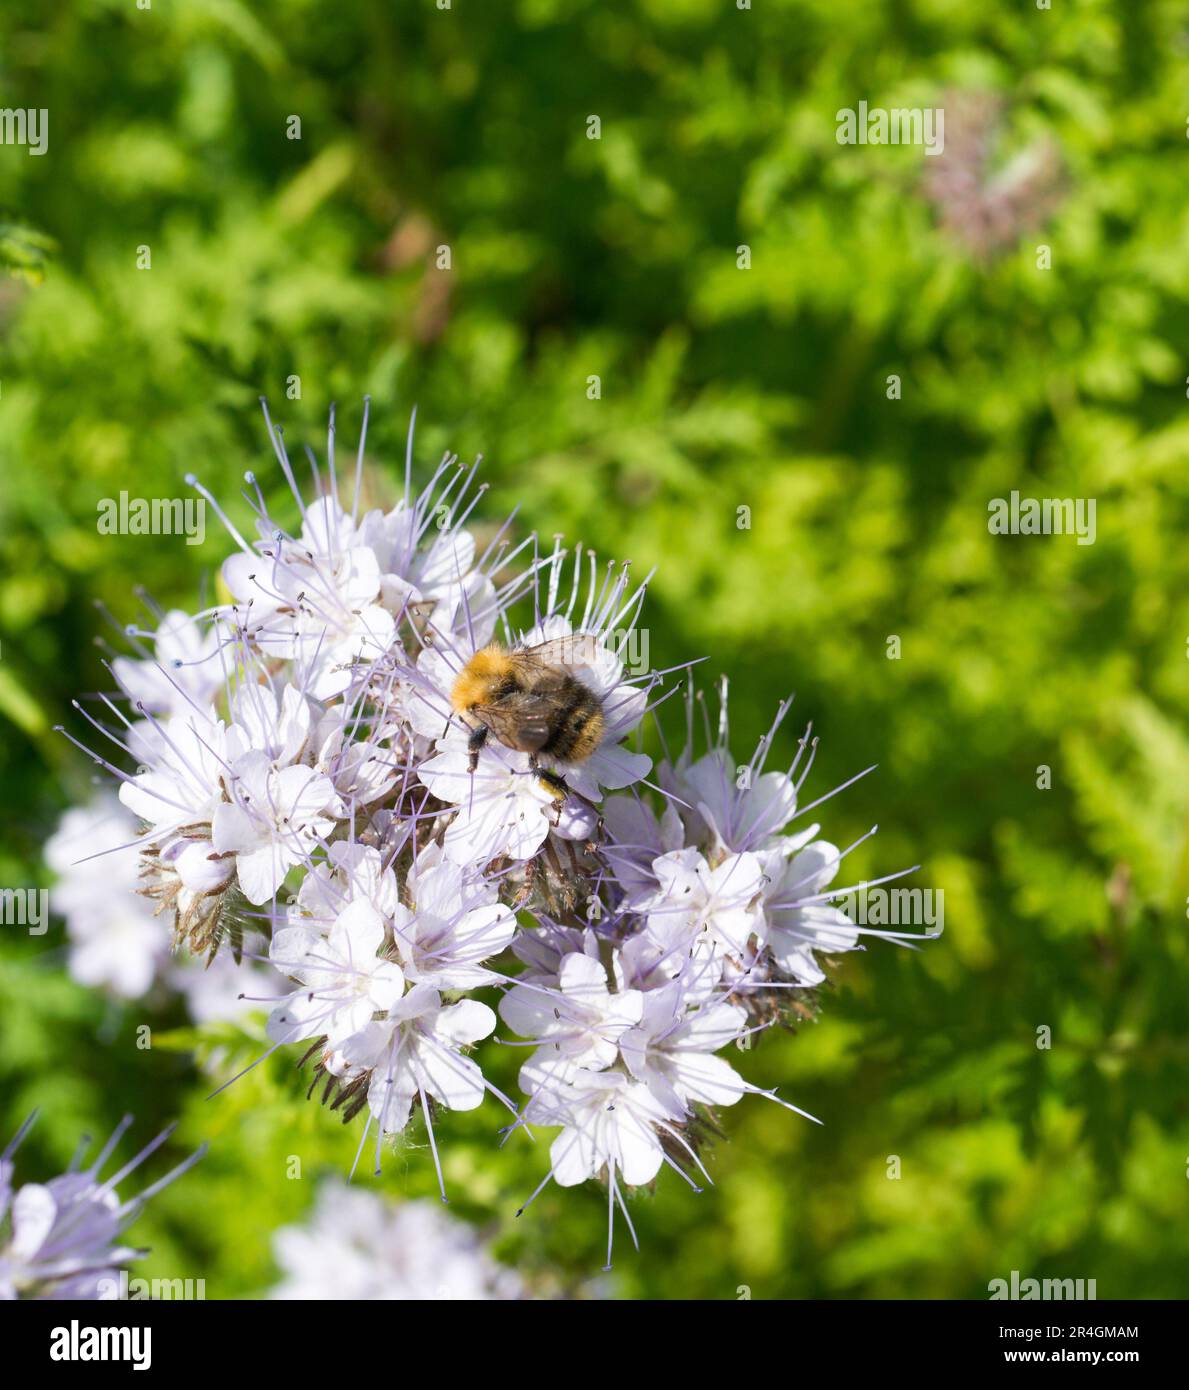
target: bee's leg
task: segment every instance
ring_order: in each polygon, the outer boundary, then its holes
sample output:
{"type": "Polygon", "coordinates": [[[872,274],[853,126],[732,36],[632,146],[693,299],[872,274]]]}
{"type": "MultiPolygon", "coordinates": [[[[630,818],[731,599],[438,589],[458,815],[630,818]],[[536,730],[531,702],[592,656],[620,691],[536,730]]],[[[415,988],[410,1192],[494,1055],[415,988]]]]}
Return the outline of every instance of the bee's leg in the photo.
{"type": "Polygon", "coordinates": [[[540,765],[537,761],[537,755],[531,752],[528,756],[528,769],[538,781],[542,781],[555,795],[559,802],[565,801],[566,797],[570,795],[570,789],[566,784],[566,778],[561,774],[540,765]]]}
{"type": "Polygon", "coordinates": [[[558,813],[554,822],[556,826],[560,821],[560,812],[566,796],[570,794],[570,789],[562,776],[550,770],[540,767],[536,754],[530,754],[529,759],[530,769],[534,776],[554,793],[554,804],[558,813]]]}
{"type": "Polygon", "coordinates": [[[487,726],[480,724],[471,731],[468,740],[468,772],[472,774],[477,770],[480,752],[485,745],[489,732],[487,726]]]}
{"type": "Polygon", "coordinates": [[[557,792],[559,804],[566,797],[574,797],[585,804],[596,814],[596,824],[592,838],[587,844],[587,848],[596,853],[598,844],[604,839],[605,829],[602,808],[588,797],[569,786],[563,777],[559,774],[535,767],[535,758],[529,761],[539,779],[557,792]]]}

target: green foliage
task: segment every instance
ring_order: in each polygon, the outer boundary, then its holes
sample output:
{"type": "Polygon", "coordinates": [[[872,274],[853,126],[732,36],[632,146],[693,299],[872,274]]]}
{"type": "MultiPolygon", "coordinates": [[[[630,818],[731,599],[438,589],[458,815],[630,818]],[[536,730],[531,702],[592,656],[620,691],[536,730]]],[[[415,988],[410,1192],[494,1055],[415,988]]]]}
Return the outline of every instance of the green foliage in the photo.
{"type": "MultiPolygon", "coordinates": [[[[847,844],[878,820],[881,834],[853,857],[856,879],[920,862],[918,882],[946,890],[946,934],[917,955],[884,945],[846,960],[818,1023],[740,1055],[740,1068],[822,1118],[818,1128],[754,1099],[729,1112],[710,1166],[718,1187],[696,1197],[670,1172],[634,1205],[643,1251],[616,1258],[625,1296],[985,1296],[989,1279],[1010,1275],[1097,1277],[1099,1296],[1182,1296],[1187,1243],[1189,596],[1186,391],[1189,291],[1185,92],[1189,30],[1176,3],[1092,0],[1053,6],[758,0],[749,11],[709,0],[520,0],[503,4],[194,0],[179,5],[79,7],[46,27],[12,6],[0,16],[0,79],[8,102],[51,110],[48,155],[0,146],[0,266],[24,273],[0,283],[0,713],[8,732],[0,762],[13,824],[1,858],[8,883],[43,881],[39,850],[61,807],[87,792],[89,768],[49,732],[79,690],[105,688],[95,597],[124,622],[137,615],[131,585],[189,607],[225,549],[213,525],[203,547],[95,532],[102,497],[179,495],[191,469],[246,523],[236,492],[246,467],[271,479],[255,398],[268,394],[290,437],[319,445],[332,399],[346,438],[372,393],[371,487],[391,488],[414,402],[423,471],[447,448],[485,455],[490,520],[519,502],[521,521],[657,571],[646,616],[656,666],[706,654],[708,675],[730,672],[736,753],[746,754],[789,688],[823,740],[811,787],[821,792],[875,761],[880,772],[822,809],[826,834],[847,844]],[[1000,93],[1006,157],[1046,138],[1061,152],[1061,191],[1047,220],[985,257],[943,232],[923,191],[921,151],[835,144],[839,107],[935,104],[954,90],[1000,93]],[[988,534],[987,503],[1011,493],[1097,499],[1097,541],[988,534]]],[[[268,1233],[308,1207],[316,1174],[350,1168],[359,1134],[305,1101],[292,1058],[274,1057],[211,1101],[208,1092],[254,1055],[251,1038],[165,1036],[138,1052],[139,1009],[110,1010],[63,977],[60,925],[39,942],[0,941],[0,1072],[10,1128],[35,1098],[47,1111],[26,1158],[47,1168],[131,1107],[143,1128],[181,1113],[179,1144],[211,1139],[211,1155],[142,1220],[152,1271],[206,1278],[209,1296],[257,1292],[270,1281],[268,1233]]],[[[546,1192],[519,1222],[510,1216],[544,1173],[544,1153],[519,1134],[499,1149],[497,1106],[442,1122],[446,1176],[460,1213],[492,1228],[508,1258],[582,1282],[599,1266],[605,1212],[596,1192],[546,1192]]],[[[396,1196],[434,1191],[424,1134],[415,1134],[372,1181],[396,1196]]],[[[513,1049],[492,1079],[515,1091],[513,1049]]]]}
{"type": "Polygon", "coordinates": [[[18,221],[0,218],[0,268],[12,276],[21,278],[32,284],[39,284],[43,281],[46,265],[54,249],[54,241],[33,228],[18,221]]]}

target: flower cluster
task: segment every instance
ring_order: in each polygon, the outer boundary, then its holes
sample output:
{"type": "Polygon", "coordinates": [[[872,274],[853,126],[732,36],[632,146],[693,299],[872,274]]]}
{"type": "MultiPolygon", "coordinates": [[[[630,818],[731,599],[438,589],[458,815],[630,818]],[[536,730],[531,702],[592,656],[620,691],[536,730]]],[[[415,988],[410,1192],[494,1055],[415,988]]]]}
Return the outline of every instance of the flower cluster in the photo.
{"type": "Polygon", "coordinates": [[[516,1116],[511,1128],[556,1127],[546,1179],[568,1186],[598,1177],[631,1226],[622,1189],[649,1183],[667,1163],[695,1187],[714,1111],[755,1090],[721,1054],[775,1023],[810,1017],[826,958],[857,948],[860,931],[830,900],[848,889],[833,885],[845,852],[819,837],[800,795],[817,747],[806,733],[787,768],[768,768],[788,704],[746,763],[729,751],[725,685],[715,734],[688,670],[637,670],[628,664],[648,584],[582,550],[511,538],[511,518],[485,535],[470,519],[481,494],[475,470],[447,454],[423,491],[413,491],[411,433],[403,493],[391,508],[361,511],[364,437],[357,450],[352,506],[341,501],[332,413],[325,470],[310,456],[312,493],[302,494],[282,434],[264,410],[295,527],[279,523],[252,473],[243,495],[256,520],[250,541],[194,478],[237,546],[222,568],[223,601],[195,616],[158,612],[155,629],[128,629],[139,653],[110,667],[122,695],[89,720],[136,770],[100,760],[121,781],[120,800],[140,820],[141,891],[173,919],[175,941],[211,958],[223,946],[239,960],[248,930],[267,933],[270,964],[292,983],[267,1024],[273,1045],[300,1044],[324,1101],[348,1118],[366,1111],[360,1153],[372,1131],[378,1168],[383,1136],[401,1133],[420,1110],[437,1165],[437,1112],[477,1108],[489,1091],[516,1116]],[[499,1018],[530,1050],[520,1072],[522,1106],[496,1090],[470,1053],[497,1030],[497,1013],[477,992],[498,1002],[499,1018]],[[658,764],[638,749],[645,721],[659,703],[685,688],[686,749],[658,764]]]}
{"type": "Polygon", "coordinates": [[[285,989],[285,981],[261,960],[236,963],[228,952],[204,964],[185,953],[172,953],[152,902],[137,892],[140,859],[136,819],[112,793],[104,792],[85,805],[68,809],[45,847],[45,861],[57,878],[50,897],[55,910],[64,919],[68,941],[67,967],[75,980],[121,1001],[139,1000],[162,1005],[180,995],[191,1018],[199,1024],[234,1020],[285,989]]]}
{"type": "Polygon", "coordinates": [[[460,1301],[519,1300],[530,1296],[518,1274],[496,1261],[474,1230],[433,1203],[419,1200],[390,1205],[375,1193],[334,1181],[321,1186],[312,1212],[304,1224],[282,1227],[273,1235],[273,1249],[283,1277],[270,1296],[278,1300],[392,1301],[460,1301]]]}
{"type": "Polygon", "coordinates": [[[87,1144],[82,1144],[68,1170],[45,1184],[29,1183],[13,1188],[14,1155],[37,1117],[35,1111],[0,1154],[0,1299],[95,1299],[117,1297],[119,1268],[146,1252],[119,1244],[123,1233],[136,1219],[150,1198],[192,1166],[203,1154],[202,1148],[135,1197],[122,1202],[116,1191],[117,1186],[170,1137],[173,1127],[164,1131],[110,1177],[102,1180],[99,1174],[133,1120],[127,1115],[89,1166],[81,1166],[87,1144]]]}

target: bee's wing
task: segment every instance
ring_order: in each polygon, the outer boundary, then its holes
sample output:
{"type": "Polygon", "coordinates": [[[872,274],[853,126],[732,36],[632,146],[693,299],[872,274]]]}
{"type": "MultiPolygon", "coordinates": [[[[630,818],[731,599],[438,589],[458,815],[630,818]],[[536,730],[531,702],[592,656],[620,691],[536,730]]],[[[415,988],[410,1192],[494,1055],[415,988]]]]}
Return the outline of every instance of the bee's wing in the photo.
{"type": "Polygon", "coordinates": [[[556,710],[555,703],[549,698],[527,692],[521,692],[496,704],[476,705],[471,713],[483,723],[499,742],[512,749],[530,753],[537,753],[549,739],[552,727],[552,716],[556,710]]]}
{"type": "Polygon", "coordinates": [[[531,659],[544,664],[568,666],[581,665],[591,666],[596,663],[602,645],[593,634],[578,632],[569,635],[556,638],[534,646],[519,649],[515,654],[520,660],[531,659]]]}

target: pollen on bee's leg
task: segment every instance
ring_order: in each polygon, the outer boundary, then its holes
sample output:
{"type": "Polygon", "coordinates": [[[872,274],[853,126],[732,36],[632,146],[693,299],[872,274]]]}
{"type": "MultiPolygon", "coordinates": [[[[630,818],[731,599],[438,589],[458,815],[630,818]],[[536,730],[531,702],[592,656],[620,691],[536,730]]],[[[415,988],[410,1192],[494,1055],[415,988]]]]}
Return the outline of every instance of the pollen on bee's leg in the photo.
{"type": "Polygon", "coordinates": [[[547,770],[539,768],[533,768],[538,778],[539,784],[553,796],[556,805],[560,808],[570,791],[568,785],[562,777],[547,770]]]}

